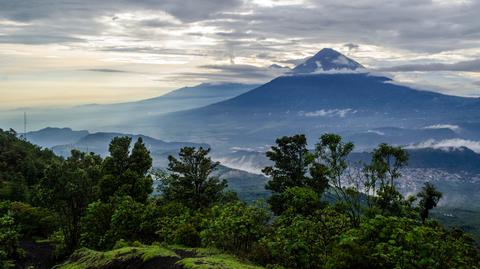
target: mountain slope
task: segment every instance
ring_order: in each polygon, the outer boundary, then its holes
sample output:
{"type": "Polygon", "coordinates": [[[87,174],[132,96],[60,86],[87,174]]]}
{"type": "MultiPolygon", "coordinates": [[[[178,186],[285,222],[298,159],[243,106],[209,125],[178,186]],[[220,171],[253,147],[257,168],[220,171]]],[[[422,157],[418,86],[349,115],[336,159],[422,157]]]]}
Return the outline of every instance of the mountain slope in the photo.
{"type": "Polygon", "coordinates": [[[143,133],[142,130],[134,130],[129,128],[132,122],[135,122],[149,115],[158,115],[170,112],[200,107],[231,98],[246,92],[259,85],[233,83],[204,83],[191,87],[186,87],[178,89],[164,95],[154,98],[126,103],[94,105],[87,105],[68,108],[59,108],[51,109],[35,108],[22,110],[2,111],[0,114],[0,127],[19,129],[23,129],[23,112],[27,111],[28,123],[28,129],[40,129],[46,126],[67,126],[77,129],[84,129],[100,131],[137,132],[143,133]]]}
{"type": "MultiPolygon", "coordinates": [[[[276,137],[295,133],[305,133],[315,139],[323,132],[337,132],[345,134],[372,128],[395,127],[417,130],[430,125],[450,123],[460,125],[467,123],[471,124],[480,122],[480,99],[449,96],[437,93],[417,90],[404,86],[394,84],[388,78],[363,74],[314,74],[312,75],[296,75],[279,77],[270,82],[237,97],[201,108],[173,113],[148,120],[155,123],[150,128],[155,129],[155,124],[163,127],[154,134],[163,137],[177,137],[182,140],[192,140],[210,143],[220,139],[234,146],[260,146],[273,142],[276,137]]],[[[407,139],[407,142],[421,142],[414,139],[407,139]]],[[[450,138],[449,134],[444,138],[450,138]]]]}

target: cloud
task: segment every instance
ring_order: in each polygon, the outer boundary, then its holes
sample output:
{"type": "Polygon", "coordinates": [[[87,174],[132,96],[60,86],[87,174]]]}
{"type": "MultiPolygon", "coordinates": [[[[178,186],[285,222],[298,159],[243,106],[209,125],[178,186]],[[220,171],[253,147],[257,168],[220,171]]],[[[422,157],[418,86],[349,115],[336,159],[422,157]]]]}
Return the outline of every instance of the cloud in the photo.
{"type": "Polygon", "coordinates": [[[282,75],[291,69],[282,66],[274,65],[267,67],[259,67],[251,65],[241,64],[229,64],[225,65],[204,65],[199,68],[206,70],[203,72],[187,72],[179,74],[179,78],[188,77],[199,79],[209,79],[215,81],[239,81],[254,82],[254,83],[266,81],[282,75]]]}
{"type": "Polygon", "coordinates": [[[344,118],[349,113],[354,113],[356,112],[351,110],[353,109],[348,108],[346,109],[329,109],[327,110],[323,109],[315,111],[307,112],[302,112],[304,111],[299,112],[300,117],[301,116],[310,117],[339,117],[344,118]]]}
{"type": "Polygon", "coordinates": [[[441,149],[458,148],[465,147],[470,149],[475,152],[480,154],[480,141],[467,140],[463,139],[449,139],[437,141],[432,139],[433,140],[428,140],[418,144],[408,146],[407,148],[417,149],[420,148],[428,148],[441,149]]]}
{"type": "Polygon", "coordinates": [[[79,71],[83,71],[94,72],[107,73],[133,73],[129,71],[115,69],[97,68],[93,68],[91,69],[83,69],[79,71]]]}
{"type": "Polygon", "coordinates": [[[347,48],[349,51],[356,50],[360,47],[359,46],[358,44],[349,43],[342,45],[347,48]]]}
{"type": "Polygon", "coordinates": [[[432,125],[424,127],[423,129],[449,129],[453,131],[458,131],[460,128],[461,127],[457,125],[447,124],[438,124],[436,125],[432,125]]]}
{"type": "Polygon", "coordinates": [[[476,60],[465,61],[449,64],[440,63],[418,64],[414,64],[402,65],[384,68],[377,70],[384,72],[401,72],[424,71],[455,71],[476,72],[480,72],[480,59],[474,59],[476,60]]]}
{"type": "Polygon", "coordinates": [[[68,43],[75,42],[84,42],[84,39],[68,36],[43,35],[39,34],[24,35],[20,35],[14,34],[16,35],[0,35],[0,43],[13,44],[18,44],[18,43],[31,45],[50,44],[68,43]]]}

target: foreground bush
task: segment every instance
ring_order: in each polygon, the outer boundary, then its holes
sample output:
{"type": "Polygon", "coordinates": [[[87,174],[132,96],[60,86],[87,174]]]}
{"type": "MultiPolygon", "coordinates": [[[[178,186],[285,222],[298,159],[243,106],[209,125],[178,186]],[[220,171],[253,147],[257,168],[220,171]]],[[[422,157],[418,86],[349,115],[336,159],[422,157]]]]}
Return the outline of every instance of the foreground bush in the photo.
{"type": "Polygon", "coordinates": [[[270,218],[270,214],[263,204],[247,205],[241,202],[236,202],[221,206],[214,206],[212,209],[212,215],[210,219],[206,220],[206,228],[201,232],[202,242],[208,246],[213,246],[218,248],[235,252],[246,252],[250,250],[253,244],[263,236],[266,230],[266,224],[270,218]]]}

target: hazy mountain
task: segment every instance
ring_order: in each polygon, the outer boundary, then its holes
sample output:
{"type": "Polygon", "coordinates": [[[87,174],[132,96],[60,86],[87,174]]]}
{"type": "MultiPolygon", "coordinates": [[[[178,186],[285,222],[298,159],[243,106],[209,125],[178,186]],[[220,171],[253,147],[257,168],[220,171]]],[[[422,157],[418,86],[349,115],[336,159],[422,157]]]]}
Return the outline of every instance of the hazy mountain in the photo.
{"type": "Polygon", "coordinates": [[[85,130],[75,131],[70,128],[56,128],[48,127],[37,131],[27,132],[27,140],[34,144],[38,145],[42,147],[50,148],[57,145],[68,144],[74,143],[85,136],[89,135],[89,132],[85,130]]]}
{"type": "Polygon", "coordinates": [[[135,130],[130,128],[131,123],[150,115],[158,115],[170,112],[200,107],[231,98],[246,92],[259,85],[233,83],[204,83],[191,87],[186,87],[178,89],[164,95],[154,98],[132,102],[100,105],[98,104],[78,106],[77,107],[48,109],[42,108],[20,109],[8,111],[1,111],[0,116],[0,127],[20,129],[23,129],[23,112],[27,111],[28,123],[28,129],[39,129],[48,126],[69,126],[76,129],[82,129],[108,131],[114,130],[120,132],[141,132],[141,130],[135,130]]]}
{"type": "Polygon", "coordinates": [[[324,73],[302,74],[311,71],[311,61],[323,62],[328,70],[344,70],[348,65],[353,70],[361,68],[359,64],[333,50],[324,50],[297,67],[298,74],[279,77],[263,85],[236,97],[200,108],[172,113],[155,117],[148,117],[141,121],[142,128],[157,136],[192,141],[201,141],[220,147],[226,146],[255,147],[273,143],[276,137],[297,133],[304,133],[315,140],[324,132],[335,132],[349,136],[362,148],[370,147],[372,142],[371,137],[379,138],[384,135],[382,131],[396,129],[385,142],[392,142],[406,144],[420,142],[424,139],[471,138],[480,135],[480,99],[444,95],[433,92],[418,90],[406,86],[395,84],[390,78],[364,73],[324,73]],[[425,128],[429,126],[439,126],[447,124],[459,126],[465,132],[461,133],[443,128],[425,128]],[[345,58],[347,60],[334,61],[332,56],[345,58]],[[365,135],[370,130],[374,131],[365,135]]]}

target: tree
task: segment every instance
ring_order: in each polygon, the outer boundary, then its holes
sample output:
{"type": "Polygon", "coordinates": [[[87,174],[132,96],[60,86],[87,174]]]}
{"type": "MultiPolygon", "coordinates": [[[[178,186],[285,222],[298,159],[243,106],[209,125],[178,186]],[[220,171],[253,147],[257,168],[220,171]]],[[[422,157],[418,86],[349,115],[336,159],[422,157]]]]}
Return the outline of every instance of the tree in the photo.
{"type": "Polygon", "coordinates": [[[438,203],[442,196],[442,193],[437,190],[434,185],[429,182],[426,182],[422,188],[421,192],[418,193],[416,197],[420,198],[419,204],[420,212],[420,216],[423,224],[425,221],[428,218],[430,210],[437,206],[438,203]]]}
{"type": "MultiPolygon", "coordinates": [[[[312,165],[313,161],[313,157],[308,151],[306,138],[304,134],[287,137],[287,136],[276,139],[276,146],[272,146],[270,150],[266,154],[269,159],[274,162],[274,165],[265,168],[261,171],[272,178],[267,182],[266,189],[271,190],[273,193],[268,202],[274,210],[286,207],[282,205],[281,193],[292,187],[308,187],[313,189],[320,198],[328,184],[324,175],[325,171],[324,167],[320,165],[312,165]],[[310,171],[310,177],[306,174],[310,171]]],[[[273,211],[278,215],[282,211],[273,211]]]]}
{"type": "Polygon", "coordinates": [[[152,186],[153,180],[149,174],[152,164],[152,159],[148,150],[140,136],[130,152],[130,146],[132,138],[126,136],[124,137],[114,137],[109,146],[110,156],[106,157],[103,163],[103,176],[100,183],[101,197],[103,201],[109,201],[114,196],[122,196],[127,195],[131,197],[136,201],[144,203],[147,199],[149,194],[153,191],[152,186]]]}
{"type": "Polygon", "coordinates": [[[408,161],[408,154],[405,150],[400,147],[396,147],[388,145],[389,144],[382,143],[373,151],[371,164],[368,167],[369,171],[373,173],[374,178],[375,182],[372,183],[374,184],[378,183],[382,186],[389,185],[394,187],[394,180],[401,176],[400,169],[406,165],[408,161]]]}
{"type": "Polygon", "coordinates": [[[351,179],[350,174],[346,174],[347,170],[349,166],[347,158],[354,148],[354,144],[350,142],[343,142],[342,137],[336,134],[327,133],[322,135],[319,142],[316,145],[315,153],[317,165],[324,167],[326,177],[336,196],[338,203],[345,208],[350,217],[353,226],[357,226],[359,222],[361,213],[360,211],[361,195],[359,194],[359,190],[352,187],[347,187],[345,184],[348,179],[351,179]]]}
{"type": "Polygon", "coordinates": [[[382,213],[387,213],[391,215],[399,215],[401,207],[400,203],[403,201],[403,196],[397,191],[394,180],[401,177],[400,169],[406,165],[408,161],[408,153],[400,147],[396,147],[383,143],[382,143],[372,152],[372,160],[370,164],[365,166],[364,171],[368,182],[366,185],[368,194],[372,190],[372,194],[377,196],[375,200],[377,206],[381,209],[382,213]]]}
{"type": "Polygon", "coordinates": [[[267,184],[266,188],[275,192],[283,192],[286,188],[304,185],[306,178],[306,174],[309,163],[307,156],[308,151],[306,147],[307,143],[305,135],[294,135],[296,136],[289,137],[285,136],[276,140],[277,146],[272,146],[270,151],[266,153],[267,157],[275,163],[273,167],[266,167],[261,171],[272,178],[267,184]]]}
{"type": "Polygon", "coordinates": [[[80,236],[80,220],[89,204],[98,198],[98,192],[97,185],[101,175],[101,157],[92,153],[88,154],[76,150],[72,150],[71,157],[63,161],[59,161],[51,165],[45,172],[45,177],[41,180],[36,189],[36,199],[42,206],[53,210],[58,216],[65,239],[67,249],[72,250],[78,245],[80,236]]]}
{"type": "Polygon", "coordinates": [[[51,150],[41,148],[17,137],[17,133],[13,130],[7,131],[0,130],[0,199],[16,201],[30,202],[32,187],[39,182],[44,175],[44,171],[52,162],[61,159],[55,156],[51,150]]]}
{"type": "Polygon", "coordinates": [[[168,167],[169,175],[160,178],[161,182],[160,189],[167,200],[180,202],[191,208],[195,209],[208,207],[222,198],[223,192],[227,185],[226,180],[222,180],[217,176],[211,174],[218,168],[219,162],[213,162],[208,155],[211,149],[205,149],[201,147],[197,149],[193,147],[183,147],[179,153],[179,159],[172,156],[168,157],[169,162],[168,167]]]}

